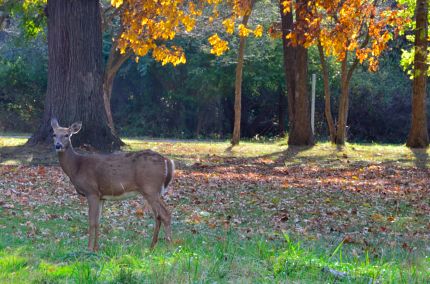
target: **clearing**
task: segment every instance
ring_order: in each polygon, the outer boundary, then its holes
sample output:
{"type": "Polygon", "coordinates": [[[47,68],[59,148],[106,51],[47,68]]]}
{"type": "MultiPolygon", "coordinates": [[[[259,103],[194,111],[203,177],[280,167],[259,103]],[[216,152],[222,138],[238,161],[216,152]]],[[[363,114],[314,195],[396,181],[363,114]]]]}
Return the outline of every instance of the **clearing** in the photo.
{"type": "Polygon", "coordinates": [[[312,148],[288,148],[284,141],[266,142],[245,142],[231,150],[228,142],[213,142],[124,139],[128,146],[123,150],[134,151],[150,148],[174,159],[177,166],[176,176],[166,200],[173,212],[173,230],[174,244],[169,248],[162,239],[154,251],[148,250],[154,222],[142,199],[107,203],[101,225],[100,252],[96,254],[86,253],[87,229],[87,207],[85,199],[79,198],[68,179],[59,166],[54,151],[50,149],[24,147],[25,137],[18,136],[0,136],[0,282],[29,283],[144,283],[221,282],[278,282],[293,281],[308,282],[383,283],[430,282],[430,170],[429,151],[413,151],[401,145],[351,144],[342,149],[326,143],[320,143],[312,148]]]}

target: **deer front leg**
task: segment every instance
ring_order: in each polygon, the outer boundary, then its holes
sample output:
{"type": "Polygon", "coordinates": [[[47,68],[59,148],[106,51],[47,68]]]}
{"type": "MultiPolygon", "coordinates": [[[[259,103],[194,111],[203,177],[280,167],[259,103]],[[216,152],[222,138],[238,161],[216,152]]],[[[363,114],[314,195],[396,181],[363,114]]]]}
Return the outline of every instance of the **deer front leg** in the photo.
{"type": "Polygon", "coordinates": [[[99,225],[100,207],[100,199],[99,197],[95,195],[90,195],[92,196],[88,196],[87,200],[88,200],[89,211],[88,215],[89,219],[89,231],[88,250],[94,252],[98,250],[98,229],[99,225]]]}

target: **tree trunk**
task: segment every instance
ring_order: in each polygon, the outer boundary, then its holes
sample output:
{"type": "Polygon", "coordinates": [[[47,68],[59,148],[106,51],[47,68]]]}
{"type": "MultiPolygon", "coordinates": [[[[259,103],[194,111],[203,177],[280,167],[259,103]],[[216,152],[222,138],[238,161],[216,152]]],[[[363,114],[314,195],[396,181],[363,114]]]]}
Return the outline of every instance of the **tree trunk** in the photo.
{"type": "Polygon", "coordinates": [[[57,117],[61,126],[67,126],[76,121],[83,121],[82,131],[73,138],[73,143],[76,147],[87,143],[100,150],[107,151],[118,149],[123,143],[112,131],[109,126],[103,100],[103,75],[101,19],[99,1],[95,0],[77,0],[71,1],[49,0],[48,5],[48,84],[43,119],[39,128],[27,142],[31,145],[51,142],[52,130],[50,124],[51,117],[57,117]]]}
{"type": "Polygon", "coordinates": [[[284,137],[286,129],[285,120],[287,109],[287,97],[284,90],[281,90],[280,94],[279,95],[279,99],[278,118],[278,134],[280,137],[284,137]]]}
{"type": "Polygon", "coordinates": [[[344,145],[346,140],[346,128],[348,115],[349,105],[349,86],[348,73],[347,52],[345,56],[341,63],[341,94],[339,102],[339,106],[338,119],[336,133],[336,145],[344,145]]]}
{"type": "Polygon", "coordinates": [[[111,106],[112,89],[114,80],[117,73],[124,62],[130,57],[131,53],[129,52],[122,54],[117,49],[114,43],[111,48],[108,60],[105,68],[103,80],[103,95],[104,105],[107,117],[108,123],[114,133],[115,131],[114,124],[112,115],[111,106]]]}
{"type": "MultiPolygon", "coordinates": [[[[246,42],[246,37],[240,37],[238,56],[238,59],[236,68],[235,87],[235,93],[234,114],[235,112],[233,134],[231,142],[232,145],[238,145],[240,141],[240,135],[241,113],[241,104],[242,84],[242,80],[244,60],[244,54],[246,42]]],[[[246,27],[250,16],[250,12],[243,17],[242,24],[246,27]]]]}
{"type": "Polygon", "coordinates": [[[336,131],[332,115],[331,108],[331,96],[329,78],[329,72],[327,64],[325,58],[323,47],[319,44],[318,43],[318,47],[321,64],[323,73],[324,91],[325,105],[325,114],[327,122],[329,132],[329,136],[330,142],[335,143],[336,131]]]}
{"type": "Polygon", "coordinates": [[[294,119],[295,91],[295,76],[296,70],[295,53],[296,47],[291,46],[290,40],[286,38],[289,33],[293,28],[293,23],[292,4],[291,7],[291,12],[284,14],[283,11],[283,5],[281,0],[280,4],[281,22],[283,49],[284,68],[285,76],[285,82],[287,91],[288,107],[288,114],[289,130],[291,130],[294,119]]]}
{"type": "Polygon", "coordinates": [[[296,51],[296,63],[297,69],[295,79],[296,86],[295,91],[294,120],[292,124],[292,128],[289,135],[288,144],[291,145],[302,146],[315,144],[311,126],[309,104],[307,70],[308,58],[307,49],[302,46],[297,46],[296,51]]]}
{"type": "Polygon", "coordinates": [[[426,148],[429,144],[429,139],[427,127],[426,99],[427,93],[427,72],[428,68],[427,64],[428,28],[428,0],[417,0],[416,9],[416,20],[415,41],[414,46],[415,46],[414,69],[413,87],[412,106],[412,115],[411,126],[406,145],[411,148],[426,148]]]}
{"type": "MultiPolygon", "coordinates": [[[[283,5],[280,1],[280,7],[282,30],[285,75],[288,95],[289,134],[288,144],[300,146],[310,145],[314,145],[314,139],[311,127],[310,118],[309,102],[307,86],[307,49],[302,46],[291,46],[290,42],[286,37],[294,27],[293,10],[292,5],[290,13],[283,14],[283,5]]],[[[301,20],[301,13],[296,13],[297,20],[301,20]]],[[[305,3],[298,3],[302,5],[305,3]]]]}

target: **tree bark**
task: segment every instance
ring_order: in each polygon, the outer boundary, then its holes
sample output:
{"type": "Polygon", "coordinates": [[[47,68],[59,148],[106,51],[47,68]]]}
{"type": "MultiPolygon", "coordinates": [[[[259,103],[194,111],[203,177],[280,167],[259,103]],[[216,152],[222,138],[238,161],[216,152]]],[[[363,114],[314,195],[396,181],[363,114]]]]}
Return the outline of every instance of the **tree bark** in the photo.
{"type": "Polygon", "coordinates": [[[62,126],[68,126],[75,121],[83,121],[83,127],[80,133],[74,136],[73,143],[76,147],[87,143],[101,151],[110,151],[118,149],[123,143],[113,132],[109,126],[103,100],[103,73],[101,20],[99,0],[76,0],[72,1],[48,0],[48,54],[49,58],[48,67],[48,83],[44,114],[40,127],[29,140],[28,145],[51,143],[52,130],[50,124],[50,119],[55,116],[62,126]]]}
{"type": "Polygon", "coordinates": [[[331,95],[329,79],[329,72],[322,45],[318,43],[318,47],[321,64],[323,73],[324,93],[325,103],[325,114],[327,122],[329,132],[329,136],[330,142],[335,143],[336,134],[336,130],[335,127],[331,110],[331,95]]]}
{"type": "Polygon", "coordinates": [[[280,137],[284,137],[285,135],[286,130],[285,119],[287,111],[287,97],[284,90],[281,90],[279,97],[278,117],[278,134],[280,137]]]}
{"type": "MultiPolygon", "coordinates": [[[[283,5],[281,0],[280,4],[281,22],[283,49],[284,68],[285,76],[285,82],[287,91],[288,109],[288,116],[289,130],[293,129],[292,128],[292,124],[294,120],[295,84],[296,63],[295,60],[295,47],[291,46],[291,43],[287,36],[293,28],[293,16],[292,12],[284,14],[283,11],[283,5]]],[[[291,6],[291,12],[292,10],[292,4],[291,6]]]]}
{"type": "Polygon", "coordinates": [[[337,123],[336,136],[336,145],[344,145],[346,140],[346,128],[348,115],[349,105],[349,86],[348,73],[347,52],[344,58],[341,63],[341,93],[339,103],[338,119],[337,123]]]}
{"type": "Polygon", "coordinates": [[[294,119],[292,125],[292,129],[290,130],[288,142],[289,145],[301,146],[312,145],[314,144],[314,137],[312,131],[310,120],[310,110],[308,92],[308,85],[307,70],[308,58],[307,49],[302,46],[296,46],[296,61],[297,71],[295,80],[296,84],[295,92],[294,119]]]}
{"type": "Polygon", "coordinates": [[[414,74],[413,83],[412,106],[412,113],[411,126],[406,145],[411,148],[427,148],[429,145],[429,139],[427,125],[426,101],[427,91],[427,73],[428,67],[427,63],[428,29],[428,0],[417,0],[416,9],[416,20],[415,41],[414,74]]]}
{"type": "MultiPolygon", "coordinates": [[[[307,66],[308,60],[307,49],[302,46],[292,46],[290,42],[286,37],[294,28],[293,8],[289,13],[283,13],[283,5],[280,1],[280,7],[282,30],[284,61],[288,98],[289,130],[289,135],[288,144],[299,146],[314,145],[314,137],[311,129],[309,103],[307,83],[307,76],[308,70],[307,66]]],[[[301,20],[302,15],[296,11],[296,19],[301,20]]],[[[302,5],[306,3],[298,3],[302,5]]]]}
{"type": "MultiPolygon", "coordinates": [[[[241,104],[242,84],[242,80],[244,60],[244,54],[246,42],[246,37],[240,37],[239,45],[238,58],[236,67],[235,88],[235,92],[234,115],[235,113],[234,122],[234,126],[232,138],[231,143],[233,146],[239,144],[240,140],[241,113],[241,104]]],[[[242,24],[246,27],[250,16],[250,12],[244,16],[242,20],[242,24]]]]}

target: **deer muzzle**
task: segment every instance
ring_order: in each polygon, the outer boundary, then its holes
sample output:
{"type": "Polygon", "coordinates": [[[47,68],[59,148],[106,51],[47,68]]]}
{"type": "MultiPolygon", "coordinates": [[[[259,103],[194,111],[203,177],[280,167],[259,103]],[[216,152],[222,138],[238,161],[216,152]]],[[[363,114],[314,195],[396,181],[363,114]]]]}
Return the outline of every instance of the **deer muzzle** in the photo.
{"type": "Polygon", "coordinates": [[[55,150],[58,152],[60,152],[64,150],[64,148],[62,144],[60,143],[56,143],[55,146],[55,150]]]}

